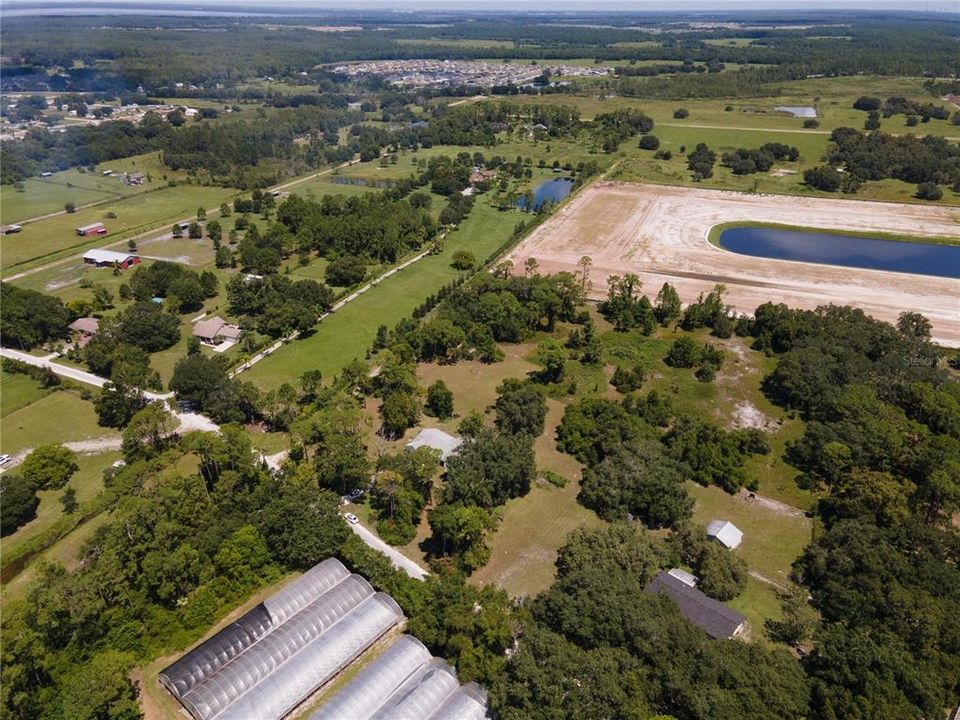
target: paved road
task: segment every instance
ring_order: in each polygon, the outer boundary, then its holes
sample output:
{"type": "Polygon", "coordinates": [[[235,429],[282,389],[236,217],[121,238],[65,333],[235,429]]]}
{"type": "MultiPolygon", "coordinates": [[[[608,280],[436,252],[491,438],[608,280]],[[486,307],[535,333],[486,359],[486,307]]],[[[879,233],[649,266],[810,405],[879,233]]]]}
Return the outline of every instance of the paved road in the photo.
{"type": "Polygon", "coordinates": [[[398,569],[402,570],[415,579],[422,580],[429,575],[429,572],[380,539],[377,535],[362,525],[358,523],[350,525],[351,529],[370,547],[386,555],[393,565],[398,569]]]}

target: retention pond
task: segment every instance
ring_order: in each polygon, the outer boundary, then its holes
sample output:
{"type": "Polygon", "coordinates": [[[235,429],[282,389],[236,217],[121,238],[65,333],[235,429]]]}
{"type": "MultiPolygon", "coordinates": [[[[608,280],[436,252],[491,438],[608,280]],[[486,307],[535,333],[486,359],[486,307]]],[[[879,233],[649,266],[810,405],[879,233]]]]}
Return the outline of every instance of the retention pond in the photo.
{"type": "MultiPolygon", "coordinates": [[[[571,192],[573,185],[573,180],[569,178],[553,178],[544,181],[534,188],[533,193],[533,209],[538,211],[545,201],[549,201],[555,203],[565,198],[571,192]]],[[[526,197],[520,197],[517,202],[517,206],[522,209],[526,207],[526,197]]]]}
{"type": "Polygon", "coordinates": [[[960,244],[953,245],[878,239],[848,235],[764,227],[743,227],[725,228],[719,235],[720,246],[733,252],[757,257],[818,263],[838,266],[893,271],[960,279],[960,244]]]}

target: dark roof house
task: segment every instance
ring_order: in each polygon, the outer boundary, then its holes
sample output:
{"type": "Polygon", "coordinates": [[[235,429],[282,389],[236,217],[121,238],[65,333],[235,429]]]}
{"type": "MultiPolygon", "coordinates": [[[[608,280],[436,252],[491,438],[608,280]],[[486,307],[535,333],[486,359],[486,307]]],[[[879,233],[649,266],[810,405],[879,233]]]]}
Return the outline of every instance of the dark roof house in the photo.
{"type": "Polygon", "coordinates": [[[736,637],[743,633],[747,624],[744,616],[705,594],[668,572],[661,572],[645,587],[645,592],[654,594],[663,593],[669,596],[677,605],[680,612],[687,620],[701,628],[711,637],[717,639],[727,639],[736,637]]]}

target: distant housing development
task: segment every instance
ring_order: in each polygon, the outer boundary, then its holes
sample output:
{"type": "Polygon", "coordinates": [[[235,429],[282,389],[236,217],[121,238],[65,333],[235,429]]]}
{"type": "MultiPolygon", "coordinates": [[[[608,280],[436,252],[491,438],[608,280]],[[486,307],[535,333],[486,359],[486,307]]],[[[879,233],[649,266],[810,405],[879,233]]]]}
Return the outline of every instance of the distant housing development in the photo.
{"type": "Polygon", "coordinates": [[[333,68],[333,72],[350,76],[377,75],[382,76],[389,82],[397,86],[420,87],[460,85],[472,85],[482,87],[513,84],[518,85],[529,83],[547,73],[552,77],[563,76],[597,77],[609,74],[610,68],[602,66],[542,65],[494,63],[475,61],[412,59],[361,62],[339,65],[333,68]]]}

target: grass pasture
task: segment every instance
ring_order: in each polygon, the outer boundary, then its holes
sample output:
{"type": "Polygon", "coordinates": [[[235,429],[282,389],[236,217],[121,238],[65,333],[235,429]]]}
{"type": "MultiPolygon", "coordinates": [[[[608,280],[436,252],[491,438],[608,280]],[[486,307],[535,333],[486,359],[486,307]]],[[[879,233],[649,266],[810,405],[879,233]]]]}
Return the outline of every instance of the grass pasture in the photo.
{"type": "Polygon", "coordinates": [[[175,187],[165,187],[136,196],[118,199],[92,207],[77,210],[74,214],[62,214],[26,225],[21,233],[3,237],[1,246],[4,262],[4,272],[24,270],[24,266],[40,259],[53,260],[72,253],[79,254],[92,247],[107,247],[129,237],[172,224],[176,221],[195,215],[197,207],[216,208],[223,201],[235,194],[234,190],[215,187],[179,185],[175,187]],[[109,234],[102,237],[81,237],[76,234],[75,228],[95,222],[104,222],[109,234]],[[111,212],[116,218],[108,217],[111,212]]]}
{"type": "Polygon", "coordinates": [[[508,501],[501,511],[501,522],[488,541],[492,555],[487,564],[471,576],[470,581],[477,584],[494,584],[516,597],[531,597],[548,588],[555,579],[555,562],[559,548],[565,543],[567,535],[578,527],[600,527],[602,522],[595,513],[578,503],[580,465],[573,457],[557,452],[555,440],[556,428],[563,416],[565,405],[549,399],[545,431],[535,442],[535,453],[538,470],[550,470],[566,478],[567,484],[561,489],[539,478],[526,496],[508,501]]]}
{"type": "Polygon", "coordinates": [[[741,546],[734,551],[746,561],[752,571],[756,571],[772,582],[786,586],[792,563],[811,540],[812,521],[796,510],[769,506],[759,501],[751,501],[746,493],[731,495],[716,487],[703,487],[690,482],[687,488],[695,501],[694,520],[704,525],[715,519],[730,520],[745,534],[741,546]]]}

